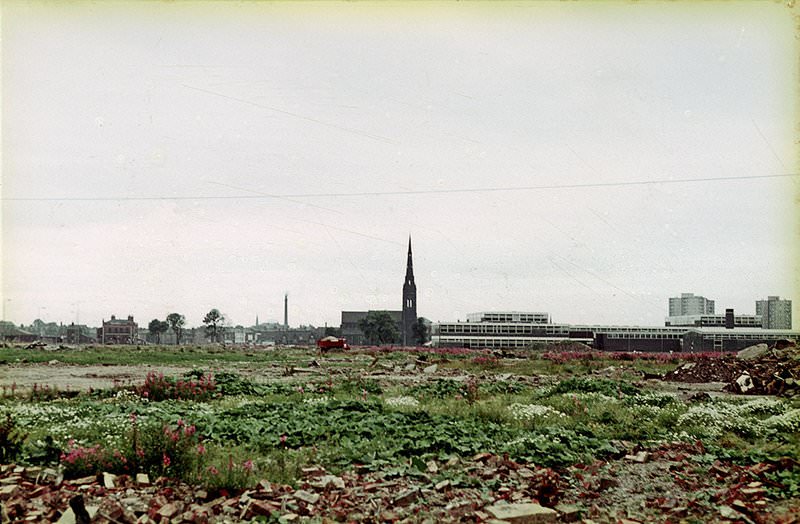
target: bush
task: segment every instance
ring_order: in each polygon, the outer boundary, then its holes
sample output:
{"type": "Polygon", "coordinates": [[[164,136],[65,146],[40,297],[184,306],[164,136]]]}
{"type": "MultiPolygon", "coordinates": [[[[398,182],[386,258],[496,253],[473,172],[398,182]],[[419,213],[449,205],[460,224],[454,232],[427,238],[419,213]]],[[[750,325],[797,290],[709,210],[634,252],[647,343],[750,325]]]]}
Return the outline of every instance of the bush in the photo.
{"type": "Polygon", "coordinates": [[[27,435],[18,428],[15,421],[8,412],[6,413],[4,421],[0,422],[0,463],[7,464],[15,459],[19,453],[23,443],[27,435]]]}
{"type": "Polygon", "coordinates": [[[193,379],[185,380],[166,377],[161,373],[150,372],[146,377],[144,384],[136,388],[136,392],[141,396],[153,401],[160,401],[169,399],[192,400],[198,401],[207,400],[213,397],[216,389],[214,378],[210,375],[204,375],[197,380],[193,379]]]}
{"type": "Polygon", "coordinates": [[[156,425],[145,426],[140,433],[134,424],[133,444],[132,449],[135,454],[134,462],[138,470],[144,471],[151,475],[188,479],[199,473],[202,466],[205,453],[205,447],[200,441],[194,425],[187,425],[180,419],[175,427],[167,425],[160,427],[156,425]]]}

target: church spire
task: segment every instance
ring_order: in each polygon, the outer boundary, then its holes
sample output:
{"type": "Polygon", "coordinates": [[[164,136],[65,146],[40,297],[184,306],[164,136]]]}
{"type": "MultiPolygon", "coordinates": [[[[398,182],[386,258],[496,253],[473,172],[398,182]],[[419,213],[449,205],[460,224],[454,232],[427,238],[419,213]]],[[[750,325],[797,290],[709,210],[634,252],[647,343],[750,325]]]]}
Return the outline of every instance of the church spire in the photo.
{"type": "Polygon", "coordinates": [[[408,251],[407,258],[407,264],[406,279],[407,283],[413,283],[413,263],[411,243],[411,236],[409,235],[408,251]]]}
{"type": "Polygon", "coordinates": [[[407,261],[407,267],[405,279],[403,287],[403,298],[402,321],[403,326],[402,341],[404,346],[410,345],[415,343],[414,330],[414,325],[417,321],[416,298],[416,286],[414,281],[411,239],[409,234],[409,239],[407,261]]]}

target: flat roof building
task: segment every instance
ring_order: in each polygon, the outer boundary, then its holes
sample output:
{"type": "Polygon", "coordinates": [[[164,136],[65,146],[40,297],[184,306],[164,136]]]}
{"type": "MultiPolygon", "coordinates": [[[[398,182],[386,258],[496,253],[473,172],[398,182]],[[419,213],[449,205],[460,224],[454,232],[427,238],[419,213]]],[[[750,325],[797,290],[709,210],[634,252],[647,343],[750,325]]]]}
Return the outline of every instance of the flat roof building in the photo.
{"type": "Polygon", "coordinates": [[[508,322],[546,324],[550,324],[550,317],[549,313],[541,312],[528,312],[510,311],[508,312],[480,312],[467,314],[467,322],[508,322]]]}
{"type": "MultiPolygon", "coordinates": [[[[665,318],[665,326],[694,327],[725,327],[725,314],[708,314],[706,315],[692,315],[670,316],[665,318]]],[[[762,319],[761,315],[737,314],[734,317],[734,327],[741,327],[758,328],[762,327],[762,319]]]]}

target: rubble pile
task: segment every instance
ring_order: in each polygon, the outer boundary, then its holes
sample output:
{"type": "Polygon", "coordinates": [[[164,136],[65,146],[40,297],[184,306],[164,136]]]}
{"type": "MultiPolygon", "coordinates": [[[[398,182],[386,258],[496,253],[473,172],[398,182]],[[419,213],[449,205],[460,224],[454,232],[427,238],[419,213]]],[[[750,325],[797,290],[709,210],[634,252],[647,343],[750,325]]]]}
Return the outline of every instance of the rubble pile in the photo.
{"type": "Polygon", "coordinates": [[[729,383],[742,374],[747,368],[748,364],[732,355],[717,357],[711,357],[699,358],[693,361],[682,364],[672,371],[665,374],[663,378],[664,381],[692,383],[699,383],[718,382],[729,383]]]}
{"type": "Polygon", "coordinates": [[[544,512],[540,504],[551,506],[557,503],[561,478],[552,469],[533,466],[526,466],[496,455],[482,453],[464,462],[456,458],[454,464],[431,462],[422,465],[424,470],[405,475],[358,470],[333,476],[318,466],[303,469],[303,478],[295,488],[262,480],[255,488],[242,491],[207,490],[161,477],[151,483],[147,475],[113,475],[109,473],[72,480],[63,479],[57,470],[9,465],[0,466],[0,522],[27,521],[73,524],[90,521],[94,524],[114,523],[121,524],[248,522],[259,517],[290,522],[310,518],[357,522],[394,522],[424,512],[436,521],[488,521],[492,504],[516,504],[526,511],[544,512]],[[432,479],[437,472],[456,467],[475,480],[464,483],[432,479]],[[479,486],[487,481],[497,485],[491,494],[479,486]]]}
{"type": "Polygon", "coordinates": [[[800,352],[796,346],[790,346],[783,349],[772,349],[762,352],[751,358],[744,358],[750,347],[737,354],[738,361],[746,363],[744,369],[726,386],[725,390],[737,393],[760,395],[794,396],[800,393],[800,352]]]}
{"type": "Polygon", "coordinates": [[[752,395],[769,395],[792,396],[800,393],[800,351],[792,342],[771,348],[761,344],[744,349],[736,354],[713,358],[705,358],[683,364],[665,375],[663,380],[667,381],[691,383],[714,382],[722,382],[726,384],[724,390],[736,393],[752,395]]]}

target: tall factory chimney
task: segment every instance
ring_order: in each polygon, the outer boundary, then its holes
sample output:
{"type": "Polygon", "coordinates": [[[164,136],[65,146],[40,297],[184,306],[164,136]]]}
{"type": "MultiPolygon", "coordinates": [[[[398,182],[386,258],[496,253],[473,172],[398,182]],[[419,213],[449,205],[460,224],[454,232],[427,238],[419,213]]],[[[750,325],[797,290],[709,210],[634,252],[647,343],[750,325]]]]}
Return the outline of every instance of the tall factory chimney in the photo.
{"type": "Polygon", "coordinates": [[[284,299],[284,329],[288,331],[288,293],[286,293],[284,299]]]}

